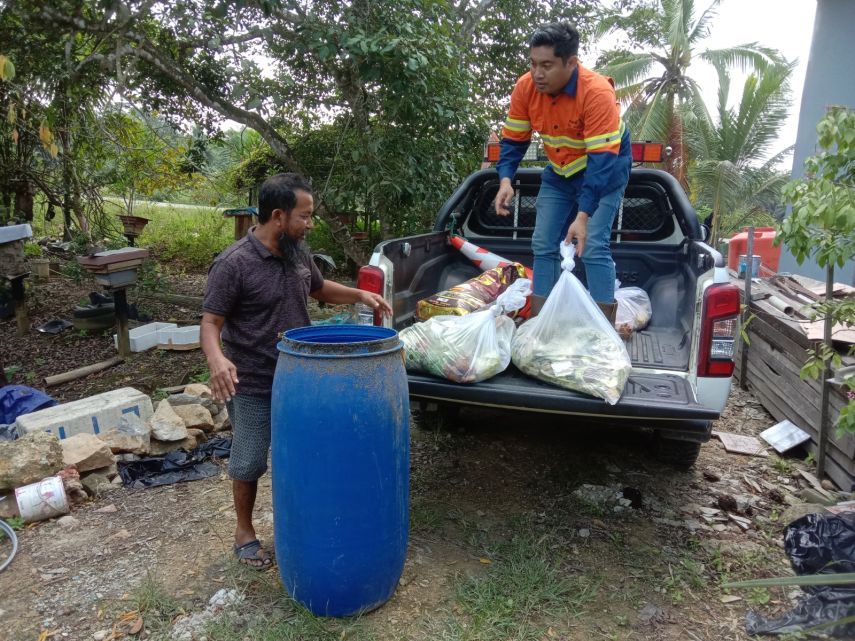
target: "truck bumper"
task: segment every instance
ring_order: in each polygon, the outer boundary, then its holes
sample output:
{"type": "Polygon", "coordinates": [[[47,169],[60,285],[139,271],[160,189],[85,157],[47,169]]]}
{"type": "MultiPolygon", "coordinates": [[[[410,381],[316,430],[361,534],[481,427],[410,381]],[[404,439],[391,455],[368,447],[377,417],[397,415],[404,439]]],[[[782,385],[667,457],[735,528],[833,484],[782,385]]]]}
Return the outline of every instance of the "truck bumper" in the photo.
{"type": "Polygon", "coordinates": [[[704,441],[709,435],[708,422],[719,417],[720,411],[699,405],[688,380],[673,374],[631,374],[619,403],[611,405],[600,399],[552,386],[528,377],[512,367],[508,371],[484,382],[466,385],[454,383],[428,375],[408,373],[410,394],[414,399],[538,412],[567,414],[617,422],[629,421],[641,427],[650,427],[667,431],[685,431],[688,422],[700,422],[695,430],[707,431],[704,441]],[[669,425],[673,421],[681,425],[669,425]]]}

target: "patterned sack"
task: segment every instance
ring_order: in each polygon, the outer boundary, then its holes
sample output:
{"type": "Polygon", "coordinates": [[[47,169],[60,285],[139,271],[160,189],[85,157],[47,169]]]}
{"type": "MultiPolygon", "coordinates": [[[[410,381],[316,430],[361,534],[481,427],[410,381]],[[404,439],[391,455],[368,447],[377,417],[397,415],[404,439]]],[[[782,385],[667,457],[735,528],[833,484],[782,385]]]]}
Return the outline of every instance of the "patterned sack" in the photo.
{"type": "Polygon", "coordinates": [[[480,309],[492,303],[517,279],[526,277],[526,271],[524,266],[518,263],[513,263],[509,265],[488,270],[477,276],[463,283],[418,302],[415,315],[417,319],[423,321],[438,315],[449,315],[462,316],[480,309]]]}

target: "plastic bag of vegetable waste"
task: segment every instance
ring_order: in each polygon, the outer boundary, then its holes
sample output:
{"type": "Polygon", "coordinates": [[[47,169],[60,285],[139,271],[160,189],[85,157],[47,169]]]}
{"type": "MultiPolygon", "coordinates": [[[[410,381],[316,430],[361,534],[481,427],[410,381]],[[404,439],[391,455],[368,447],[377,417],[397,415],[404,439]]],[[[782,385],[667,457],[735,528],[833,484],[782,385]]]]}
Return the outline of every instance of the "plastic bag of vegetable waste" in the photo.
{"type": "Polygon", "coordinates": [[[418,320],[427,320],[432,317],[442,315],[451,315],[462,316],[480,309],[490,304],[515,281],[526,276],[526,271],[524,266],[518,263],[512,264],[487,270],[481,274],[461,284],[422,300],[418,301],[415,315],[418,320]]]}
{"type": "Polygon", "coordinates": [[[563,258],[561,276],[549,295],[539,315],[523,324],[517,331],[512,344],[512,361],[521,371],[533,377],[561,387],[601,398],[610,404],[617,404],[632,368],[628,352],[615,330],[599,309],[586,289],[571,272],[574,266],[573,247],[562,242],[560,250],[563,258]]]}
{"type": "Polygon", "coordinates": [[[637,287],[621,287],[616,289],[614,295],[617,305],[615,324],[616,330],[622,335],[628,335],[632,332],[644,329],[650,321],[652,314],[652,307],[650,299],[645,290],[637,287]]]}
{"type": "Polygon", "coordinates": [[[408,370],[422,371],[460,383],[469,383],[483,381],[505,370],[510,363],[511,343],[516,327],[514,321],[506,315],[516,311],[525,305],[527,296],[531,293],[531,282],[527,279],[519,279],[512,284],[487,308],[462,316],[435,316],[424,322],[413,325],[402,330],[399,335],[405,347],[405,363],[408,370]]]}

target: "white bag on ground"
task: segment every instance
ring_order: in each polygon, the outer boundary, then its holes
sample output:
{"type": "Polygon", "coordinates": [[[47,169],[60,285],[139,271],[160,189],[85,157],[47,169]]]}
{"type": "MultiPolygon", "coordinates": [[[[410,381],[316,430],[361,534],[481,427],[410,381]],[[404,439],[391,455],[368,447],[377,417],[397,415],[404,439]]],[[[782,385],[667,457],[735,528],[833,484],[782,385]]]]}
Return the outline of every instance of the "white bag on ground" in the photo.
{"type": "Polygon", "coordinates": [[[441,315],[403,329],[399,334],[405,348],[405,363],[408,370],[422,371],[460,383],[469,383],[483,381],[505,370],[510,363],[512,338],[516,328],[514,321],[505,314],[521,309],[525,305],[527,296],[531,293],[531,282],[525,278],[513,282],[490,307],[463,316],[441,315]]]}
{"type": "Polygon", "coordinates": [[[531,376],[555,385],[601,398],[610,404],[617,404],[632,368],[629,355],[621,339],[584,287],[571,272],[574,266],[573,247],[561,242],[562,273],[543,306],[538,316],[524,323],[517,331],[512,344],[512,361],[521,371],[531,376]]]}
{"type": "Polygon", "coordinates": [[[652,317],[652,307],[650,299],[646,291],[637,287],[622,287],[615,290],[614,296],[617,303],[615,326],[619,333],[642,330],[646,327],[652,317]]]}

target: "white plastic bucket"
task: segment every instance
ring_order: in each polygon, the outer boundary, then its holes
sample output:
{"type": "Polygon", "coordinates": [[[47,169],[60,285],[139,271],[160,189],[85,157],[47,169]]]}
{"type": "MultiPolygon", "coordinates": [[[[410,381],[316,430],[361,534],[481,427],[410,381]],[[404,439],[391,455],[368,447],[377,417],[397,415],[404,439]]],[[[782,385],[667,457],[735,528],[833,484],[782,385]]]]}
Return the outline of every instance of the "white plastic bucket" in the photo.
{"type": "Polygon", "coordinates": [[[68,513],[70,508],[61,477],[54,476],[35,483],[15,489],[15,494],[21,518],[26,522],[36,522],[68,513]]]}

